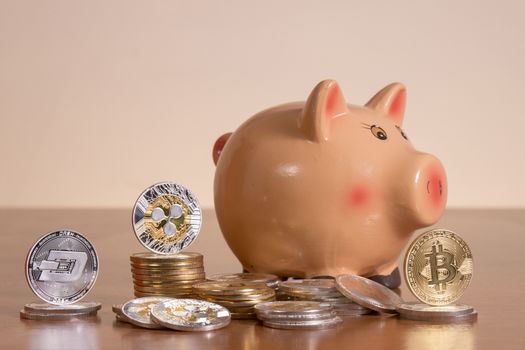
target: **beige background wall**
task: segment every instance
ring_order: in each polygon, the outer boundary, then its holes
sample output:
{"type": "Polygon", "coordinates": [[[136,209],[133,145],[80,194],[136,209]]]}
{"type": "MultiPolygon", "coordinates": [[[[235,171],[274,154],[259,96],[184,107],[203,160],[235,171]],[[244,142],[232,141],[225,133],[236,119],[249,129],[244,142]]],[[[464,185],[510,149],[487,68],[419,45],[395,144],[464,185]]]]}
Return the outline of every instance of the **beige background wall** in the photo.
{"type": "Polygon", "coordinates": [[[398,80],[407,84],[409,94],[405,128],[417,148],[436,154],[443,162],[449,175],[450,207],[525,207],[525,106],[525,39],[524,2],[464,1],[206,1],[0,1],[0,6],[0,207],[130,207],[143,188],[159,180],[173,180],[192,188],[206,208],[213,204],[211,147],[218,135],[235,129],[242,121],[263,108],[293,100],[304,100],[317,81],[330,77],[339,80],[349,103],[362,104],[387,83],[398,80]]]}

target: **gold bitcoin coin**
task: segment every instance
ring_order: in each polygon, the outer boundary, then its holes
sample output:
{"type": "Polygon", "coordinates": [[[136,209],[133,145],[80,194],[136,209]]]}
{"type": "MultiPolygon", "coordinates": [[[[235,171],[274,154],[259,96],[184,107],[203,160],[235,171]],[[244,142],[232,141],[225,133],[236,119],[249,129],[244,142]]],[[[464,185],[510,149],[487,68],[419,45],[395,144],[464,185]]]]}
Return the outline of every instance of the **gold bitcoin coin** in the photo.
{"type": "Polygon", "coordinates": [[[473,267],[473,259],[471,251],[466,242],[458,235],[450,230],[436,229],[424,233],[415,239],[408,249],[405,259],[405,277],[410,290],[419,300],[427,304],[438,306],[451,304],[458,300],[463,294],[472,279],[473,267]]]}

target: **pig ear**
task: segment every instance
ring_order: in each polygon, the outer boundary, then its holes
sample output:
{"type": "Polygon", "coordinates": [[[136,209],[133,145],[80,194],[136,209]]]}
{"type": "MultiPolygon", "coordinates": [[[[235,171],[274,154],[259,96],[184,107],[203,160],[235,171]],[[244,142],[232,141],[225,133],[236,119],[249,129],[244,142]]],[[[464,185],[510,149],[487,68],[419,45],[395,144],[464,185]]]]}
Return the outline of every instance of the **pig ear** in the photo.
{"type": "Polygon", "coordinates": [[[380,90],[366,105],[366,106],[382,112],[392,119],[398,126],[402,125],[404,116],[406,99],[406,89],[404,85],[400,83],[393,83],[380,90]]]}
{"type": "Polygon", "coordinates": [[[348,112],[347,106],[342,93],[336,81],[332,80],[324,80],[317,85],[310,94],[303,109],[301,117],[299,121],[299,126],[309,140],[316,142],[320,142],[328,140],[330,131],[331,122],[333,118],[340,116],[348,112]]]}

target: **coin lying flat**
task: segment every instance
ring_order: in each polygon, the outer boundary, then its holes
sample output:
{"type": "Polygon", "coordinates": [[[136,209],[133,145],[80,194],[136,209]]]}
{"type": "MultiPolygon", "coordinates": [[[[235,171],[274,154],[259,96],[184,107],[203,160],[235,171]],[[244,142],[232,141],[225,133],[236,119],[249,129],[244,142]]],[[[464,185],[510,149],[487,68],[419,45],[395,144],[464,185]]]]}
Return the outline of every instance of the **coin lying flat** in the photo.
{"type": "Polygon", "coordinates": [[[173,299],[164,301],[155,305],[151,311],[151,318],[153,322],[168,328],[184,331],[207,331],[222,328],[228,325],[231,319],[230,313],[226,308],[214,303],[192,299],[173,299]]]}
{"type": "Polygon", "coordinates": [[[77,318],[91,317],[97,315],[97,311],[94,311],[87,313],[37,313],[29,312],[23,308],[20,312],[20,318],[24,319],[37,320],[56,321],[69,320],[77,318]]]}
{"type": "Polygon", "coordinates": [[[29,313],[36,314],[83,314],[92,313],[97,311],[101,309],[101,303],[97,302],[78,302],[78,303],[62,305],[57,305],[45,303],[29,303],[24,306],[24,310],[29,313]]]}
{"type": "Polygon", "coordinates": [[[295,300],[312,301],[328,303],[332,305],[335,311],[338,316],[354,316],[363,315],[371,312],[371,310],[356,303],[344,296],[336,287],[334,278],[324,278],[322,279],[313,279],[289,280],[281,283],[279,291],[279,300],[295,300]]]}
{"type": "Polygon", "coordinates": [[[396,306],[403,302],[400,296],[386,287],[369,279],[356,275],[344,274],[336,277],[336,287],[342,294],[356,303],[362,306],[379,312],[388,313],[396,313],[396,306]]]}
{"type": "Polygon", "coordinates": [[[471,313],[475,310],[472,306],[461,304],[452,305],[436,306],[431,306],[427,304],[419,303],[403,303],[396,306],[396,310],[403,316],[405,315],[409,316],[414,314],[423,318],[427,318],[431,319],[435,316],[442,317],[451,316],[451,317],[463,315],[471,313]]]}
{"type": "Polygon", "coordinates": [[[307,301],[276,301],[272,302],[267,302],[259,304],[255,306],[255,310],[258,312],[270,314],[281,315],[301,315],[316,314],[324,312],[331,312],[333,308],[330,304],[326,303],[307,301]]]}
{"type": "Polygon", "coordinates": [[[336,295],[339,294],[336,289],[334,281],[331,279],[298,279],[296,280],[290,280],[282,282],[280,288],[284,291],[291,293],[305,293],[309,294],[322,293],[332,293],[336,295]]]}
{"type": "Polygon", "coordinates": [[[202,219],[200,206],[195,196],[187,189],[182,186],[172,182],[162,182],[147,188],[139,197],[134,206],[132,221],[136,236],[141,244],[152,252],[160,254],[171,254],[176,253],[188,247],[195,239],[200,231],[202,219]]]}
{"type": "Polygon", "coordinates": [[[263,273],[251,273],[246,272],[242,273],[235,273],[221,274],[217,274],[207,277],[207,280],[212,281],[217,281],[240,282],[244,281],[253,282],[260,282],[264,283],[269,287],[275,289],[279,286],[279,279],[276,275],[263,273]]]}
{"type": "Polygon", "coordinates": [[[410,290],[421,301],[430,305],[445,305],[453,303],[461,297],[472,279],[473,267],[473,258],[470,249],[464,240],[457,234],[451,231],[440,229],[436,229],[424,233],[415,239],[408,249],[405,259],[405,277],[410,290]]]}
{"type": "Polygon", "coordinates": [[[400,318],[419,321],[434,322],[439,322],[454,323],[475,321],[477,318],[477,311],[470,306],[466,305],[455,305],[431,306],[426,304],[412,303],[405,303],[397,306],[397,309],[400,315],[400,318]]]}
{"type": "Polygon", "coordinates": [[[84,236],[77,232],[69,230],[59,230],[44,235],[33,245],[26,259],[26,278],[31,289],[38,297],[48,303],[58,305],[71,304],[80,300],[91,290],[97,278],[99,266],[97,254],[94,247],[84,236]]]}
{"type": "Polygon", "coordinates": [[[255,311],[259,319],[263,321],[303,321],[320,320],[333,319],[336,315],[331,305],[327,303],[323,303],[306,301],[276,301],[274,302],[268,302],[257,304],[255,307],[255,311]]]}
{"type": "Polygon", "coordinates": [[[263,325],[268,327],[282,329],[318,329],[331,328],[336,326],[342,323],[342,319],[336,315],[334,318],[323,320],[294,321],[263,321],[263,325]]]}
{"type": "Polygon", "coordinates": [[[150,313],[152,308],[159,303],[165,301],[172,300],[171,298],[161,297],[144,297],[131,300],[122,305],[122,313],[129,322],[137,326],[145,328],[156,329],[165,328],[160,325],[150,320],[150,313]]]}

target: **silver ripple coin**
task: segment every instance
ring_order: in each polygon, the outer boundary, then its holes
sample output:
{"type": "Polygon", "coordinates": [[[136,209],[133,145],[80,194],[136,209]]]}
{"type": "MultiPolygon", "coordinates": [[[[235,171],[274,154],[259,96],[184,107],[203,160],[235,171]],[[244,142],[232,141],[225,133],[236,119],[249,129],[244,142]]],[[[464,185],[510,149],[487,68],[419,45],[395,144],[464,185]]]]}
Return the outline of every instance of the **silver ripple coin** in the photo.
{"type": "Polygon", "coordinates": [[[230,323],[231,315],[227,308],[211,302],[193,299],[173,299],[157,303],[151,310],[150,316],[152,321],[168,328],[183,331],[207,331],[214,330],[225,327],[230,323]]]}
{"type": "Polygon", "coordinates": [[[187,188],[172,182],[161,182],[147,188],[139,197],[134,206],[133,211],[132,223],[136,236],[142,245],[154,253],[165,254],[171,254],[176,253],[188,247],[196,238],[200,231],[202,220],[201,210],[197,199],[187,188]]]}
{"type": "Polygon", "coordinates": [[[77,232],[69,230],[59,230],[44,235],[33,245],[26,259],[26,278],[31,289],[38,297],[48,303],[58,305],[71,304],[80,300],[88,293],[95,283],[99,269],[98,257],[94,247],[84,236],[77,232]]]}

